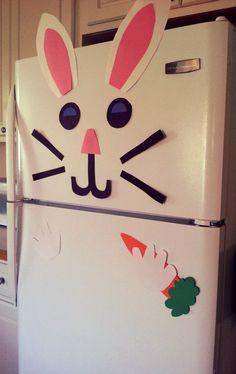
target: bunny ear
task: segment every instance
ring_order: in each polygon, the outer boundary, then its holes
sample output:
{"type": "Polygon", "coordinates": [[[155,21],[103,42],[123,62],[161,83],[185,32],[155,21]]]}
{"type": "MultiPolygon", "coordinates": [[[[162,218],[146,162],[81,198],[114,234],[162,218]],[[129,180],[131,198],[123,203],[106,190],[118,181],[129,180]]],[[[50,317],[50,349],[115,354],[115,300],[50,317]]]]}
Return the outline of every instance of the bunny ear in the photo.
{"type": "Polygon", "coordinates": [[[143,0],[136,0],[135,3],[124,20],[121,24],[116,34],[108,61],[106,76],[106,81],[111,85],[123,91],[128,91],[136,82],[140,77],[146,68],[158,47],[161,40],[168,17],[171,0],[155,0],[151,1],[143,0]]]}
{"type": "Polygon", "coordinates": [[[36,44],[39,61],[42,71],[52,91],[58,96],[64,95],[73,89],[77,84],[77,73],[76,58],[71,40],[64,27],[54,16],[45,13],[41,17],[37,33],[36,44]]]}

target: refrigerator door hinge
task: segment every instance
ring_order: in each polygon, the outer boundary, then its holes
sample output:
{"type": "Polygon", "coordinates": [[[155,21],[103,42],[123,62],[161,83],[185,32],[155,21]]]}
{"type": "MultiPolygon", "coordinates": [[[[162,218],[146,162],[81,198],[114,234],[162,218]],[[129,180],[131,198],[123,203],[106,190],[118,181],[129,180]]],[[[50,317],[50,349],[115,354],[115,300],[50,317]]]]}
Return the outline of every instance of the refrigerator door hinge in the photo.
{"type": "Polygon", "coordinates": [[[206,227],[214,227],[218,228],[224,225],[225,223],[225,221],[224,220],[216,221],[206,220],[196,219],[194,220],[194,224],[195,226],[206,227]]]}

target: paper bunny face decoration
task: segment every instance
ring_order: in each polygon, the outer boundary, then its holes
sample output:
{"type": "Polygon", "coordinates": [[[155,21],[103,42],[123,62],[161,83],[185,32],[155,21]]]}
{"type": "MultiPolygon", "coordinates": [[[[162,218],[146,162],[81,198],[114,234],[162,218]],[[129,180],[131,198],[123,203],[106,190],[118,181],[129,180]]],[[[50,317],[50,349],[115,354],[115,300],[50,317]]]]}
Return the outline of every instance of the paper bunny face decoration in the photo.
{"type": "MultiPolygon", "coordinates": [[[[135,103],[128,96],[136,91],[136,87],[145,77],[145,72],[160,44],[168,16],[170,1],[165,0],[147,1],[141,0],[136,2],[122,23],[113,42],[106,49],[107,56],[105,63],[100,63],[103,74],[97,73],[96,77],[90,80],[95,87],[102,83],[99,96],[104,97],[106,101],[109,93],[110,98],[104,114],[109,126],[115,129],[123,129],[127,124],[132,122],[133,110],[135,103]]],[[[48,14],[43,14],[40,21],[36,41],[38,56],[38,61],[46,83],[54,97],[55,107],[61,102],[58,115],[60,124],[67,132],[77,131],[78,125],[87,113],[101,111],[98,103],[100,98],[96,97],[92,108],[88,106],[89,95],[87,95],[89,84],[82,83],[89,69],[77,54],[65,29],[55,17],[48,14]],[[81,104],[86,101],[85,110],[81,104]]],[[[90,197],[98,199],[106,199],[112,196],[113,191],[114,179],[107,179],[102,181],[103,187],[98,186],[97,178],[99,178],[95,159],[104,152],[104,145],[101,151],[102,134],[104,125],[99,118],[95,123],[86,122],[86,128],[80,137],[81,145],[81,154],[86,155],[88,167],[87,176],[87,182],[82,183],[71,172],[70,181],[72,193],[80,197],[90,197]]],[[[154,125],[152,129],[140,139],[139,143],[131,146],[122,156],[123,151],[114,156],[122,164],[151,148],[165,138],[165,133],[154,125]]],[[[121,169],[118,176],[138,189],[159,204],[163,204],[166,200],[166,196],[148,183],[121,169]]],[[[55,145],[55,141],[48,134],[48,130],[42,131],[36,127],[32,130],[32,136],[62,162],[64,156],[55,145]]],[[[33,180],[41,184],[43,179],[67,172],[68,167],[62,167],[32,173],[33,180]]],[[[99,64],[95,54],[90,76],[94,74],[95,68],[99,64]]],[[[104,153],[104,157],[111,157],[104,153]]],[[[116,135],[113,140],[117,142],[116,135]]]]}
{"type": "MultiPolygon", "coordinates": [[[[150,201],[153,208],[164,205],[167,197],[163,187],[159,187],[159,183],[152,175],[152,165],[153,154],[166,137],[162,124],[157,123],[157,112],[153,113],[154,105],[150,104],[151,112],[141,107],[144,97],[154,100],[153,92],[159,88],[157,84],[150,89],[151,76],[148,71],[154,56],[158,55],[158,50],[167,20],[170,6],[170,0],[137,0],[120,26],[113,42],[75,49],[63,25],[53,15],[43,14],[39,24],[36,43],[38,57],[32,61],[32,68],[24,72],[24,64],[19,65],[20,75],[24,76],[24,83],[20,87],[22,96],[17,98],[19,110],[18,117],[27,118],[27,125],[31,132],[22,128],[24,144],[32,149],[31,153],[39,154],[38,170],[26,154],[25,161],[31,177],[25,182],[25,189],[31,188],[29,195],[42,199],[42,193],[48,196],[55,182],[58,186],[52,199],[64,201],[64,196],[71,196],[68,202],[117,208],[123,199],[131,200],[127,190],[127,185],[131,195],[137,194],[136,202],[143,200],[143,206],[137,207],[138,211],[150,201]],[[130,172],[123,170],[123,164],[132,166],[130,172]],[[56,158],[62,162],[64,166],[55,167],[56,158]]],[[[24,126],[24,121],[20,122],[20,127],[24,126]]]]}

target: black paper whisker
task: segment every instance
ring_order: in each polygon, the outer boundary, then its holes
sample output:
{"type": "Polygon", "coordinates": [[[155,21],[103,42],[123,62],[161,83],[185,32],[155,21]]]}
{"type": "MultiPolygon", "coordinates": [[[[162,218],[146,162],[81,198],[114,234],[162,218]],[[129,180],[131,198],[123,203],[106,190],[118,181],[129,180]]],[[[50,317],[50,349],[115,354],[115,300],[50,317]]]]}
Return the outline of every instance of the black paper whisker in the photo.
{"type": "Polygon", "coordinates": [[[165,138],[166,138],[166,134],[161,130],[158,130],[141,143],[129,151],[120,158],[122,164],[123,164],[132,158],[136,156],[145,151],[165,138]]]}
{"type": "Polygon", "coordinates": [[[51,152],[59,159],[62,161],[64,157],[64,155],[48,140],[43,134],[38,131],[34,129],[32,133],[32,136],[42,144],[51,152]]]}
{"type": "Polygon", "coordinates": [[[134,176],[124,171],[122,171],[120,175],[121,177],[135,186],[140,189],[148,195],[153,199],[158,202],[158,203],[163,204],[166,202],[167,197],[163,194],[134,176]]]}
{"type": "Polygon", "coordinates": [[[65,167],[63,166],[64,167],[60,167],[48,170],[33,174],[32,176],[34,181],[40,180],[41,179],[46,178],[60,174],[65,172],[65,167]]]}

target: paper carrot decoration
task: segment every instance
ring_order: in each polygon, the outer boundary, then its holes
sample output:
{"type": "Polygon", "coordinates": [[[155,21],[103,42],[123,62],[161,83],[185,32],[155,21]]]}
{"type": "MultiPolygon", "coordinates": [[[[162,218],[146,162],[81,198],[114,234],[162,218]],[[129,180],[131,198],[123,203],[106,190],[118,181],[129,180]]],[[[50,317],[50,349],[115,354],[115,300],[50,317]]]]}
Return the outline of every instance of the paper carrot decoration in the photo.
{"type": "Polygon", "coordinates": [[[171,314],[174,318],[190,312],[190,307],[196,303],[196,296],[199,294],[200,290],[196,285],[196,281],[192,277],[184,278],[180,278],[176,269],[175,266],[168,264],[167,260],[168,256],[167,252],[164,250],[156,250],[155,245],[150,249],[146,245],[135,238],[125,233],[121,233],[121,237],[130,253],[139,261],[139,267],[144,269],[146,277],[150,278],[149,287],[155,290],[158,290],[164,294],[167,299],[165,302],[166,307],[172,310],[171,314]],[[133,249],[138,249],[141,255],[135,256],[138,254],[133,249]]]}

